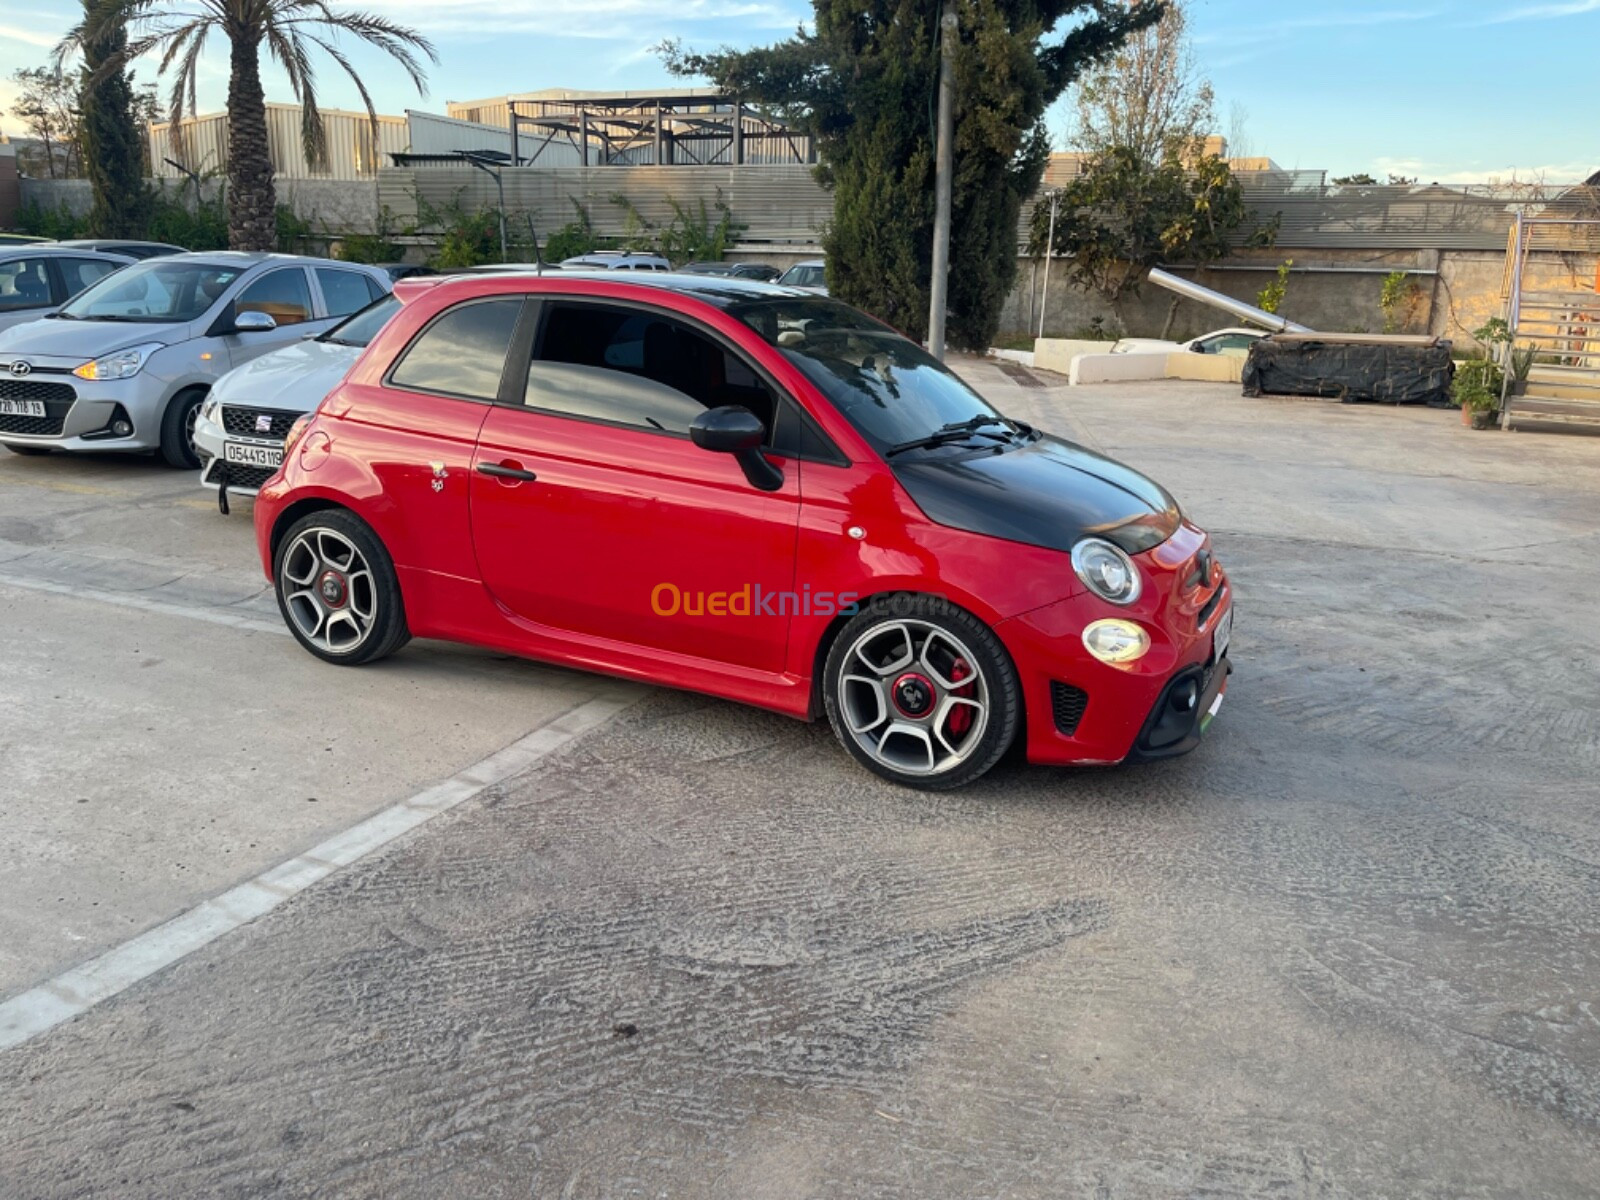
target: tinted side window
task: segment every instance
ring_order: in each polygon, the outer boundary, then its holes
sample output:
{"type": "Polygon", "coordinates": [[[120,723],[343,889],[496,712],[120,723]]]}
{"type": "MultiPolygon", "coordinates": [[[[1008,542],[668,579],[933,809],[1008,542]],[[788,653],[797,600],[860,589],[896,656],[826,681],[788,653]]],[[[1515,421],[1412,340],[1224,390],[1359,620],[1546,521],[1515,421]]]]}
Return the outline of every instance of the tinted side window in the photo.
{"type": "Polygon", "coordinates": [[[316,273],[328,311],[327,316],[343,317],[364,307],[374,299],[367,287],[367,277],[361,273],[337,269],[317,268],[316,273]]]}
{"type": "Polygon", "coordinates": [[[777,406],[773,393],[743,361],[707,336],[659,314],[603,305],[553,305],[549,309],[538,353],[529,370],[525,401],[530,406],[563,414],[687,435],[690,424],[704,409],[738,404],[753,411],[766,426],[771,444],[777,406]]]}
{"type": "Polygon", "coordinates": [[[57,262],[62,275],[68,297],[73,296],[118,268],[116,264],[99,260],[58,258],[57,262]]]}
{"type": "Polygon", "coordinates": [[[17,259],[0,263],[0,311],[12,311],[49,306],[52,302],[47,268],[43,259],[17,259]]]}
{"type": "Polygon", "coordinates": [[[273,271],[247,286],[235,302],[235,313],[254,311],[267,313],[281,326],[303,323],[311,319],[312,311],[310,292],[304,270],[296,267],[273,271]]]}
{"type": "Polygon", "coordinates": [[[396,387],[488,400],[496,399],[508,349],[522,303],[518,297],[461,304],[438,318],[413,342],[389,377],[396,387]]]}

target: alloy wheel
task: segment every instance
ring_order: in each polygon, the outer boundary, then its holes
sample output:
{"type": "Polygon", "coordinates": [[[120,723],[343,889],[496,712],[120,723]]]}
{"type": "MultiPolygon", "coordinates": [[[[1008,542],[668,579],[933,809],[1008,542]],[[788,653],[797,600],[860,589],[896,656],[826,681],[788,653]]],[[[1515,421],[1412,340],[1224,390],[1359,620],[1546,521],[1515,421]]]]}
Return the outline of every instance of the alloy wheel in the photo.
{"type": "Polygon", "coordinates": [[[914,618],[880,622],[860,635],[848,651],[838,680],[837,701],[847,733],[867,755],[891,770],[910,775],[939,776],[957,767],[974,753],[982,741],[990,716],[989,686],[972,651],[946,628],[914,618]]]}
{"type": "Polygon", "coordinates": [[[280,583],[287,612],[299,632],[308,641],[334,655],[349,654],[364,644],[377,619],[377,590],[372,570],[358,548],[345,535],[326,527],[314,527],[299,533],[283,556],[280,583]]]}

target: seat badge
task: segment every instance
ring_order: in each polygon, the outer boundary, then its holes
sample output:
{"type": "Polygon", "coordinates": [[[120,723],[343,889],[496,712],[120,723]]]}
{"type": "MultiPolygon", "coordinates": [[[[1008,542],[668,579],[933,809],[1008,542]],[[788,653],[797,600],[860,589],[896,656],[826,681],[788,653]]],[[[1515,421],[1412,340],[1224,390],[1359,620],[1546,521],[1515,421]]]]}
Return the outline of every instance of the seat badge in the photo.
{"type": "Polygon", "coordinates": [[[272,419],[270,415],[266,414],[258,414],[255,419],[255,432],[260,433],[270,433],[272,426],[272,419]]]}

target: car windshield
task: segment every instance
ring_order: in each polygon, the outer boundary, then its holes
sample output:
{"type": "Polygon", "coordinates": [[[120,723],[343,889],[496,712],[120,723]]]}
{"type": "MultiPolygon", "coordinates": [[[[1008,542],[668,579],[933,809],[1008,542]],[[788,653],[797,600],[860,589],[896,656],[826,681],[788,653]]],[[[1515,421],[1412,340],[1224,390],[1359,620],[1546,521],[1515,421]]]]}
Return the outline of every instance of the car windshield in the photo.
{"type": "Polygon", "coordinates": [[[825,285],[825,270],[822,266],[812,265],[798,265],[791,268],[781,276],[779,282],[785,285],[807,287],[819,287],[825,285]]]}
{"type": "Polygon", "coordinates": [[[323,342],[356,347],[366,347],[400,307],[400,301],[390,293],[374,301],[316,339],[323,342]]]}
{"type": "Polygon", "coordinates": [[[62,319],[151,323],[187,322],[203,316],[242,273],[237,267],[156,259],[128,266],[87,288],[58,311],[62,319]]]}
{"type": "Polygon", "coordinates": [[[731,305],[727,311],[750,327],[794,364],[880,452],[941,434],[990,438],[1013,426],[956,375],[920,347],[881,323],[838,301],[809,297],[760,299],[731,305]]]}

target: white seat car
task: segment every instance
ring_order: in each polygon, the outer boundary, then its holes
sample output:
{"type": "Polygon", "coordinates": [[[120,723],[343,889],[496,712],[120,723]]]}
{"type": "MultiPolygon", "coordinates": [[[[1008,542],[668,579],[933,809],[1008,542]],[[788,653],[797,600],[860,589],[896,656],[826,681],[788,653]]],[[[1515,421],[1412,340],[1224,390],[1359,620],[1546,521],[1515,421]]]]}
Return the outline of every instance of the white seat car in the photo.
{"type": "Polygon", "coordinates": [[[221,377],[203,402],[194,428],[194,444],[201,462],[201,484],[219,492],[219,507],[226,513],[228,493],[253,495],[281,463],[285,437],[297,418],[312,411],[341,380],[371,340],[400,307],[400,300],[387,294],[324,333],[257,358],[221,377]]]}
{"type": "Polygon", "coordinates": [[[1242,357],[1248,354],[1250,346],[1267,335],[1265,330],[1231,327],[1210,332],[1184,342],[1144,338],[1122,338],[1114,344],[1109,352],[1115,354],[1164,354],[1181,351],[1242,357]]]}
{"type": "Polygon", "coordinates": [[[778,285],[797,287],[824,295],[829,294],[826,281],[825,260],[816,259],[798,262],[786,270],[776,281],[778,285]]]}
{"type": "Polygon", "coordinates": [[[200,405],[213,383],[229,370],[263,354],[324,330],[391,290],[387,274],[375,268],[317,258],[262,253],[216,252],[157,257],[121,268],[92,285],[45,318],[0,331],[0,377],[6,380],[8,405],[0,411],[0,444],[16,452],[158,450],[173,467],[199,467],[192,434],[200,405]]]}

